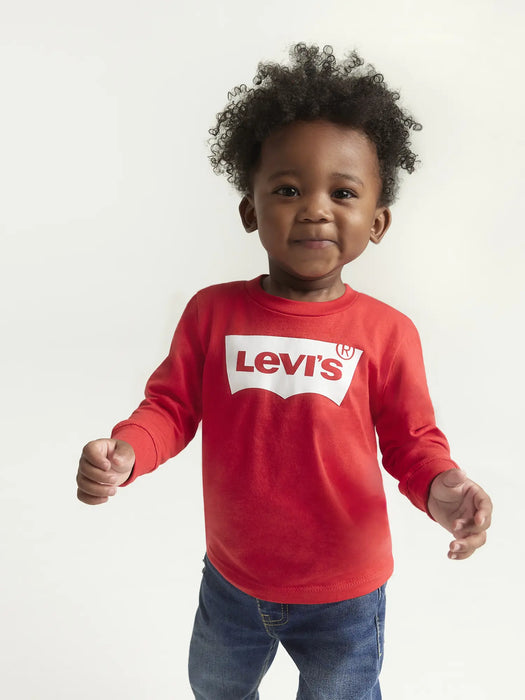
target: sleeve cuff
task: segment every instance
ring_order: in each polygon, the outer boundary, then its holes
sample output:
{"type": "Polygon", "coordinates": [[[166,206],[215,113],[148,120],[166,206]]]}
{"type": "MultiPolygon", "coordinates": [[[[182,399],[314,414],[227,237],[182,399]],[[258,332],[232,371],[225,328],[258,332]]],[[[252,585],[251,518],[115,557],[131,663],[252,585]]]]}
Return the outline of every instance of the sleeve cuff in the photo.
{"type": "Polygon", "coordinates": [[[425,512],[433,519],[428,509],[428,500],[430,488],[433,480],[439,474],[449,470],[459,468],[457,464],[451,460],[443,459],[435,459],[423,464],[411,475],[399,485],[400,491],[409,498],[412,503],[421,510],[425,512]]]}
{"type": "Polygon", "coordinates": [[[116,425],[113,429],[111,437],[128,443],[132,446],[135,453],[135,463],[132,471],[128,479],[120,486],[126,486],[134,481],[137,477],[153,471],[158,466],[157,455],[157,451],[152,437],[146,429],[137,424],[127,422],[123,422],[116,425]]]}

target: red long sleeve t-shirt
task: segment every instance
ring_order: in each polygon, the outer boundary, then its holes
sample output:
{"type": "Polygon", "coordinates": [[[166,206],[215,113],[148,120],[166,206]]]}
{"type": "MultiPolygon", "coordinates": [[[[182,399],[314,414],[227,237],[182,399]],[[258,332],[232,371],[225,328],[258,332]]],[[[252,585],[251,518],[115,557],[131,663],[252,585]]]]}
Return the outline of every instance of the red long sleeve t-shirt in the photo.
{"type": "Polygon", "coordinates": [[[394,309],[348,287],[340,299],[316,303],[294,301],[266,294],[259,279],[204,288],[190,300],[177,327],[168,356],[147,382],[145,399],[129,419],[115,426],[112,436],[132,444],[137,458],[130,480],[151,471],[183,449],[193,437],[202,419],[203,480],[207,555],[213,564],[232,585],[257,598],[282,603],[328,603],[363,595],[383,584],[393,572],[392,550],[382,479],[377,459],[376,431],[385,469],[399,481],[399,488],[418,508],[425,510],[431,480],[439,473],[455,467],[444,435],[437,428],[428,391],[418,334],[410,319],[394,309]]]}

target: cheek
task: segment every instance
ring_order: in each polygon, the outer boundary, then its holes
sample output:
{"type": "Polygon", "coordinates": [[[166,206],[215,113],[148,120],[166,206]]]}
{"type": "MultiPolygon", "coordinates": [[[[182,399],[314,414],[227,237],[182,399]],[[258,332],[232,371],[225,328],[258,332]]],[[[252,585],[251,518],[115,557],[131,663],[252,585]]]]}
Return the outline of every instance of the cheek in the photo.
{"type": "Polygon", "coordinates": [[[269,235],[267,226],[259,227],[258,232],[259,239],[261,244],[266,251],[269,252],[276,247],[276,243],[275,238],[269,235]]]}
{"type": "Polygon", "coordinates": [[[341,226],[347,231],[358,237],[369,235],[374,223],[374,217],[373,213],[356,208],[356,209],[346,214],[344,221],[341,221],[341,226]]]}
{"type": "Polygon", "coordinates": [[[282,231],[290,225],[293,218],[288,210],[277,209],[273,208],[265,208],[267,209],[262,209],[258,212],[257,219],[259,226],[268,231],[282,231]]]}

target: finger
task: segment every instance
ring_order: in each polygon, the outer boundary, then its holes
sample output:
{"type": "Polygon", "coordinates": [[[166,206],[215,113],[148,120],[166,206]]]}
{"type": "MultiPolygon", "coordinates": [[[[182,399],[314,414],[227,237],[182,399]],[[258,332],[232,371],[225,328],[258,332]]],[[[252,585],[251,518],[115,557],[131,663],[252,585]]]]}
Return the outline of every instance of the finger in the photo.
{"type": "Polygon", "coordinates": [[[457,539],[464,539],[472,535],[481,533],[485,528],[481,526],[476,525],[474,519],[464,520],[457,521],[452,531],[457,539]]]}
{"type": "Polygon", "coordinates": [[[112,469],[119,473],[123,473],[128,471],[132,468],[133,464],[127,455],[120,455],[115,453],[111,459],[111,465],[112,469]]]}
{"type": "Polygon", "coordinates": [[[110,449],[109,440],[104,439],[89,442],[84,446],[81,457],[94,466],[105,471],[109,470],[111,468],[111,464],[108,453],[110,449]]]}
{"type": "Polygon", "coordinates": [[[107,456],[111,459],[112,466],[117,472],[122,473],[128,472],[133,468],[135,460],[135,454],[132,446],[125,442],[124,441],[116,440],[113,452],[107,456]]]}
{"type": "Polygon", "coordinates": [[[491,523],[491,513],[483,510],[475,512],[473,518],[469,519],[464,518],[456,520],[454,523],[452,531],[457,538],[464,538],[474,534],[478,534],[488,529],[491,523]]]}
{"type": "Polygon", "coordinates": [[[479,533],[473,534],[466,538],[464,540],[466,544],[466,548],[471,550],[471,552],[485,544],[487,540],[487,534],[485,530],[479,533]]]}
{"type": "Polygon", "coordinates": [[[482,546],[486,543],[487,536],[485,531],[460,540],[454,540],[450,545],[448,556],[452,559],[465,559],[471,556],[475,550],[482,546]]]}
{"type": "Polygon", "coordinates": [[[77,492],[77,498],[82,502],[89,505],[98,505],[106,502],[110,499],[106,498],[97,498],[85,493],[78,489],[77,492]]]}
{"type": "Polygon", "coordinates": [[[92,481],[104,484],[116,484],[118,477],[112,470],[106,471],[92,465],[82,458],[79,464],[79,475],[81,475],[92,481]]]}
{"type": "Polygon", "coordinates": [[[116,487],[112,485],[103,484],[90,480],[81,474],[77,474],[77,485],[82,492],[90,496],[93,496],[97,498],[106,498],[115,495],[117,491],[116,487]]]}
{"type": "Polygon", "coordinates": [[[493,507],[491,499],[483,490],[476,498],[475,501],[477,511],[474,517],[474,521],[476,525],[485,529],[490,526],[493,507]]]}
{"type": "Polygon", "coordinates": [[[491,514],[486,514],[482,512],[477,512],[474,518],[474,522],[477,528],[483,531],[489,528],[491,523],[491,514]]]}
{"type": "Polygon", "coordinates": [[[465,519],[459,519],[454,522],[453,526],[452,531],[459,536],[461,536],[461,532],[467,525],[467,520],[465,519]]]}

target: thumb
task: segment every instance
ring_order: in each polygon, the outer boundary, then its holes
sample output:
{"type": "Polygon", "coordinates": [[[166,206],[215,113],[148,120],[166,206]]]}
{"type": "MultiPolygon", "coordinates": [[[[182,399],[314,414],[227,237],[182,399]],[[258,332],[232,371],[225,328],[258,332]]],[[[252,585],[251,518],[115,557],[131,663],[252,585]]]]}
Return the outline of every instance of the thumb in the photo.
{"type": "Polygon", "coordinates": [[[132,446],[125,441],[113,439],[111,448],[108,452],[108,459],[110,460],[112,468],[115,472],[123,474],[128,473],[132,470],[135,462],[135,454],[132,446]]]}

